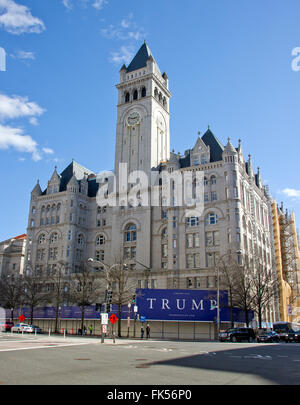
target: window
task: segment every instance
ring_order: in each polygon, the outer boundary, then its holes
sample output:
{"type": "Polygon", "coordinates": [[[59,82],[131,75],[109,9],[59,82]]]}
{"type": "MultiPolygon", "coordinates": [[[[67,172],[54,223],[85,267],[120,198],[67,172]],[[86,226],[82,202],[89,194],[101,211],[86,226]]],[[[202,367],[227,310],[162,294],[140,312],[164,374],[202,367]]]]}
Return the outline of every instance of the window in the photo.
{"type": "Polygon", "coordinates": [[[207,252],[206,255],[206,267],[215,267],[218,262],[219,257],[219,253],[217,252],[207,252]]]}
{"type": "Polygon", "coordinates": [[[102,245],[106,244],[105,243],[105,236],[103,235],[99,235],[96,239],[96,244],[97,246],[102,245]]]}
{"type": "Polygon", "coordinates": [[[77,240],[78,245],[83,245],[84,243],[84,236],[81,234],[79,234],[77,240]]]}
{"type": "Polygon", "coordinates": [[[208,247],[213,246],[219,246],[220,242],[219,235],[219,231],[213,231],[209,232],[206,232],[205,235],[206,246],[208,247]]]}
{"type": "Polygon", "coordinates": [[[216,184],[216,176],[212,175],[210,179],[210,181],[212,185],[215,184],[216,184]]]}
{"type": "Polygon", "coordinates": [[[45,235],[46,234],[43,234],[39,236],[38,240],[38,244],[42,244],[45,243],[46,238],[45,235]]]}
{"type": "Polygon", "coordinates": [[[217,199],[217,193],[218,192],[214,191],[212,192],[211,193],[211,201],[216,201],[217,199]]]}
{"type": "Polygon", "coordinates": [[[130,95],[128,91],[125,95],[125,103],[129,102],[130,100],[130,95]]]}
{"type": "Polygon", "coordinates": [[[58,239],[58,235],[57,233],[53,233],[50,237],[50,244],[52,244],[56,243],[58,239]]]}
{"type": "Polygon", "coordinates": [[[189,217],[186,219],[186,223],[187,227],[192,227],[199,226],[199,217],[196,217],[192,216],[194,217],[189,217]]]}
{"type": "Polygon", "coordinates": [[[218,223],[218,215],[214,213],[209,213],[206,217],[205,223],[207,224],[205,225],[214,225],[218,223]]]}
{"type": "Polygon", "coordinates": [[[98,251],[96,251],[95,254],[95,260],[98,261],[104,261],[104,251],[102,250],[98,251]]]}
{"type": "Polygon", "coordinates": [[[146,88],[144,87],[142,88],[141,97],[146,97],[146,88]]]}
{"type": "Polygon", "coordinates": [[[135,242],[137,238],[136,231],[136,226],[133,224],[128,224],[125,230],[125,242],[135,242]]]}
{"type": "Polygon", "coordinates": [[[138,99],[138,93],[136,89],[133,94],[133,99],[136,100],[138,99]]]}

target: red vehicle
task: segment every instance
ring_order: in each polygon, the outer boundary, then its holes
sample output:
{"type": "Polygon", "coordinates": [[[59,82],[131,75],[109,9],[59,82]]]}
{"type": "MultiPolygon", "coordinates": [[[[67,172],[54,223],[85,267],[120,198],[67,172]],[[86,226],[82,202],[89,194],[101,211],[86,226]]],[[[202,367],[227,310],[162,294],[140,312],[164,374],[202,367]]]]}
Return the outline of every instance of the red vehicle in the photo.
{"type": "Polygon", "coordinates": [[[11,329],[14,325],[14,323],[9,321],[1,321],[0,324],[0,331],[2,332],[6,331],[7,332],[11,331],[11,329]]]}

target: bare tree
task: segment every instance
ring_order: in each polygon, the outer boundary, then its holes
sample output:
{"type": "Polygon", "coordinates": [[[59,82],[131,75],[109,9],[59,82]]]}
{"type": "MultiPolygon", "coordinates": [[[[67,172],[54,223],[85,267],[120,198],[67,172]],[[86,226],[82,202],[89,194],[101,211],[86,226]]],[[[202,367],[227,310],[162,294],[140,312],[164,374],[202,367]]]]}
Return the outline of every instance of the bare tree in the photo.
{"type": "Polygon", "coordinates": [[[103,270],[99,271],[103,282],[103,288],[109,290],[113,290],[112,300],[112,304],[118,305],[118,336],[121,337],[121,316],[122,306],[128,304],[136,292],[137,282],[131,271],[129,266],[121,259],[115,259],[113,265],[108,265],[100,261],[103,270]]]}
{"type": "Polygon", "coordinates": [[[257,313],[260,329],[262,326],[263,314],[265,310],[271,302],[275,296],[276,292],[276,281],[272,275],[272,271],[267,269],[262,263],[261,258],[257,257],[254,260],[253,267],[254,271],[249,272],[251,279],[251,283],[252,309],[257,313]]]}
{"type": "Polygon", "coordinates": [[[245,263],[240,265],[236,266],[234,273],[234,279],[233,292],[232,290],[233,296],[233,305],[238,308],[243,310],[245,315],[245,322],[248,328],[249,324],[249,314],[252,309],[253,311],[253,302],[252,283],[251,270],[245,263]]]}
{"type": "Polygon", "coordinates": [[[74,274],[71,280],[70,285],[70,294],[69,298],[71,302],[81,307],[81,329],[83,329],[85,316],[85,308],[97,302],[100,292],[102,285],[99,275],[94,268],[83,262],[77,267],[79,271],[74,274]]]}
{"type": "Polygon", "coordinates": [[[11,319],[13,322],[14,316],[14,310],[21,305],[22,291],[22,279],[21,275],[8,272],[9,271],[4,271],[1,273],[0,284],[0,297],[1,305],[5,308],[11,309],[11,319]]]}
{"type": "Polygon", "coordinates": [[[58,333],[58,328],[59,312],[64,302],[69,299],[69,283],[66,277],[65,270],[67,265],[68,264],[62,261],[59,261],[56,267],[49,276],[48,279],[47,289],[49,294],[49,303],[52,303],[55,307],[55,332],[58,333]]]}
{"type": "Polygon", "coordinates": [[[237,277],[239,270],[238,258],[236,254],[229,253],[222,256],[217,264],[219,268],[220,287],[228,291],[228,305],[230,313],[231,327],[235,326],[234,325],[234,321],[233,310],[234,305],[235,291],[237,287],[237,281],[239,278],[237,277]]]}
{"type": "Polygon", "coordinates": [[[22,283],[22,302],[28,305],[30,309],[30,323],[33,324],[33,317],[34,309],[39,305],[43,303],[47,303],[49,299],[49,293],[47,292],[43,291],[43,286],[41,283],[41,279],[34,273],[32,272],[23,276],[22,283]]]}

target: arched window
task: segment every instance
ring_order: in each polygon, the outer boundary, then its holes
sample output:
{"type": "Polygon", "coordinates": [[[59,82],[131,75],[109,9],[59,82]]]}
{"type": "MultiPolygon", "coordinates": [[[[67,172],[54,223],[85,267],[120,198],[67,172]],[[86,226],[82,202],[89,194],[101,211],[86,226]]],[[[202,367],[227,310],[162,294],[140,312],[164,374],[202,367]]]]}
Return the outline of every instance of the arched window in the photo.
{"type": "Polygon", "coordinates": [[[106,244],[105,243],[105,236],[103,235],[99,235],[96,239],[96,244],[97,246],[102,245],[106,244]]]}
{"type": "Polygon", "coordinates": [[[124,238],[125,237],[124,241],[127,242],[136,242],[137,237],[136,228],[135,224],[128,224],[125,230],[124,238]]]}
{"type": "Polygon", "coordinates": [[[77,240],[78,245],[83,245],[84,243],[84,238],[83,234],[79,234],[77,240]]]}
{"type": "Polygon", "coordinates": [[[141,97],[146,97],[146,89],[147,88],[143,87],[141,93],[141,97]]]}
{"type": "Polygon", "coordinates": [[[136,100],[138,99],[138,92],[136,89],[133,94],[133,99],[136,100]]]}
{"type": "Polygon", "coordinates": [[[58,238],[58,234],[55,232],[56,233],[52,233],[50,237],[50,244],[53,244],[57,242],[58,238]]]}
{"type": "Polygon", "coordinates": [[[207,225],[214,225],[218,223],[218,215],[214,213],[210,213],[206,216],[205,223],[207,225]]]}
{"type": "Polygon", "coordinates": [[[125,95],[125,103],[129,102],[130,100],[130,95],[128,91],[125,95]]]}
{"type": "Polygon", "coordinates": [[[41,234],[38,239],[38,244],[41,244],[45,243],[46,239],[46,238],[45,234],[41,234]]]}
{"type": "Polygon", "coordinates": [[[215,184],[216,184],[216,176],[212,175],[210,179],[210,181],[212,185],[215,184]]]}

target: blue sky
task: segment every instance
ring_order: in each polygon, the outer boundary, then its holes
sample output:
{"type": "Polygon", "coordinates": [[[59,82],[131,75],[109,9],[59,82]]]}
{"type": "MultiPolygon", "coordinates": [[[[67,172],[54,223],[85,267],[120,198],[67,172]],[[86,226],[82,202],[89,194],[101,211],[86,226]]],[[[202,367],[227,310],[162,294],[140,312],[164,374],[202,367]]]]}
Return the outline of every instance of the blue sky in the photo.
{"type": "Polygon", "coordinates": [[[0,240],[26,232],[30,194],[37,180],[45,188],[56,164],[60,173],[73,159],[95,172],[112,169],[114,164],[117,92],[115,87],[119,79],[119,70],[123,63],[128,64],[145,39],[161,69],[168,74],[172,96],[170,107],[171,113],[171,148],[182,153],[196,142],[198,130],[204,133],[208,125],[223,144],[230,138],[234,146],[241,139],[245,158],[251,153],[255,168],[259,165],[264,183],[269,185],[272,194],[279,204],[282,200],[286,207],[295,211],[298,224],[300,220],[300,179],[298,166],[300,149],[300,64],[296,58],[300,42],[300,0],[192,0],[185,2],[177,0],[163,0],[151,2],[140,0],[123,1],[115,0],[0,0],[0,47],[6,51],[6,71],[0,70],[0,157],[1,181],[0,240]]]}

